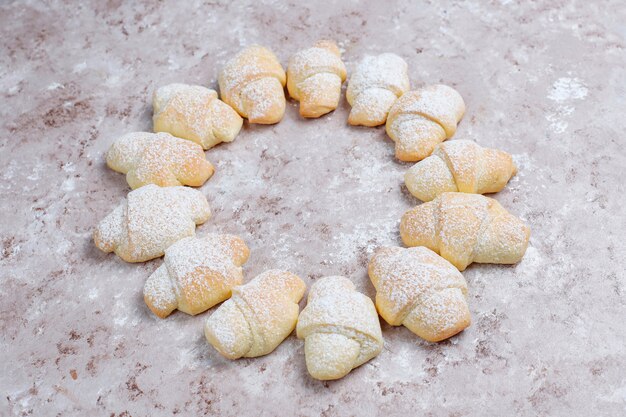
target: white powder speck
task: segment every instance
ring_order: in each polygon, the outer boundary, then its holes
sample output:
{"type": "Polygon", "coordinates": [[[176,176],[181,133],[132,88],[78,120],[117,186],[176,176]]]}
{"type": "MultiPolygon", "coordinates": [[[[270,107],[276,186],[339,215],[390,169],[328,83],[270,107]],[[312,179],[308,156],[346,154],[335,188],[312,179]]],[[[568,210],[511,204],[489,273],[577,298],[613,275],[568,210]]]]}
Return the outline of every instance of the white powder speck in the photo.
{"type": "Polygon", "coordinates": [[[94,299],[98,298],[99,294],[99,292],[97,288],[91,288],[88,293],[88,296],[90,300],[94,300],[94,299]]]}
{"type": "Polygon", "coordinates": [[[47,86],[47,90],[55,90],[60,89],[65,87],[61,84],[57,82],[53,82],[47,86]]]}
{"type": "Polygon", "coordinates": [[[75,183],[74,178],[68,178],[63,182],[61,187],[63,191],[68,192],[73,191],[75,188],[75,183]]]}
{"type": "Polygon", "coordinates": [[[580,79],[576,78],[562,77],[555,81],[550,90],[547,96],[548,99],[558,102],[564,102],[562,101],[584,99],[588,94],[588,89],[580,79]]]}
{"type": "Polygon", "coordinates": [[[86,69],[87,65],[86,61],[81,62],[83,63],[76,64],[73,68],[73,73],[77,74],[80,73],[86,69]]]}

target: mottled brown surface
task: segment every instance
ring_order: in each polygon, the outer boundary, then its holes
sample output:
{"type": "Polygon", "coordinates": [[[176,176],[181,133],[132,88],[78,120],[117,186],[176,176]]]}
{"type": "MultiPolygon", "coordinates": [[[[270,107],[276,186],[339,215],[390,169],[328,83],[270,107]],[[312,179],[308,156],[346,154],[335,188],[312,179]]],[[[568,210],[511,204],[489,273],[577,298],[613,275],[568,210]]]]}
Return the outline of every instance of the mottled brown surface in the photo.
{"type": "MultiPolygon", "coordinates": [[[[0,415],[66,416],[273,415],[331,416],[400,415],[465,416],[506,415],[626,415],[626,318],[624,173],[626,164],[624,141],[626,97],[625,7],[623,1],[475,1],[384,4],[380,1],[291,4],[266,0],[238,3],[82,1],[6,2],[0,5],[0,211],[0,321],[2,361],[0,368],[0,415]],[[259,43],[274,49],[284,64],[296,49],[308,46],[322,36],[338,41],[350,72],[363,54],[393,51],[407,59],[413,84],[445,82],[458,88],[469,108],[456,136],[512,152],[521,172],[496,199],[532,226],[531,244],[523,261],[517,266],[472,265],[464,274],[469,284],[473,326],[445,343],[426,344],[404,328],[384,327],[384,353],[338,382],[321,383],[307,377],[302,342],[291,336],[271,356],[227,362],[205,343],[201,330],[208,313],[195,318],[178,313],[163,321],[152,316],[141,299],[143,281],[162,261],[133,265],[95,249],[90,230],[129,191],[123,176],[105,168],[103,154],[113,140],[124,132],[151,129],[150,93],[158,86],[173,81],[215,85],[218,68],[243,45],[259,43]]],[[[366,263],[376,246],[397,243],[400,214],[417,203],[404,189],[401,176],[410,165],[393,160],[393,146],[382,129],[348,128],[345,98],[337,111],[318,120],[304,121],[298,116],[296,103],[290,102],[284,120],[276,126],[245,126],[236,141],[207,152],[218,171],[203,188],[216,214],[198,233],[218,231],[239,233],[253,251],[244,271],[248,280],[267,268],[288,268],[310,284],[323,275],[346,274],[370,297],[374,291],[366,275],[366,263]]]]}

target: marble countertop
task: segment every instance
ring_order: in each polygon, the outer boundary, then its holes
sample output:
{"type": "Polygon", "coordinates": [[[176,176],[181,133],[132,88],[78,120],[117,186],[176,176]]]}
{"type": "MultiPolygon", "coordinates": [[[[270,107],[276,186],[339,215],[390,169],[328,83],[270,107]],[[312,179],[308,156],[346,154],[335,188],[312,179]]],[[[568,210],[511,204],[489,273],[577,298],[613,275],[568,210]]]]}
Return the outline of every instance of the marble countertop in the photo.
{"type": "MultiPolygon", "coordinates": [[[[624,195],[626,108],[626,8],[622,1],[514,1],[412,2],[346,1],[305,3],[259,0],[253,2],[4,1],[0,6],[0,333],[0,416],[96,415],[122,417],[186,415],[324,416],[411,415],[440,416],[617,416],[626,414],[626,213],[624,195]],[[216,86],[216,76],[223,63],[243,46],[258,43],[272,48],[282,61],[321,37],[337,40],[349,71],[364,54],[396,52],[408,62],[413,86],[443,82],[460,90],[468,110],[455,136],[512,152],[521,172],[495,198],[532,227],[531,243],[522,262],[514,266],[472,265],[465,271],[473,323],[467,330],[445,342],[430,345],[403,328],[382,327],[386,346],[379,356],[337,382],[318,382],[307,376],[302,342],[292,335],[270,356],[229,362],[205,342],[201,326],[211,311],[194,318],[178,312],[163,321],[152,315],[141,300],[144,280],[163,261],[129,264],[94,247],[91,230],[129,191],[123,176],[106,168],[103,155],[113,140],[126,132],[151,129],[150,95],[156,87],[174,81],[216,86]]],[[[206,152],[217,172],[202,188],[215,214],[197,233],[226,232],[242,235],[252,252],[244,269],[246,280],[269,268],[285,268],[299,275],[309,285],[323,275],[345,275],[370,297],[375,293],[366,273],[367,261],[378,246],[400,244],[398,225],[402,212],[419,203],[405,189],[402,176],[411,164],[399,163],[383,128],[354,128],[346,125],[349,108],[344,98],[336,111],[317,120],[301,120],[295,102],[289,101],[283,122],[273,126],[245,125],[236,141],[206,152]]]]}

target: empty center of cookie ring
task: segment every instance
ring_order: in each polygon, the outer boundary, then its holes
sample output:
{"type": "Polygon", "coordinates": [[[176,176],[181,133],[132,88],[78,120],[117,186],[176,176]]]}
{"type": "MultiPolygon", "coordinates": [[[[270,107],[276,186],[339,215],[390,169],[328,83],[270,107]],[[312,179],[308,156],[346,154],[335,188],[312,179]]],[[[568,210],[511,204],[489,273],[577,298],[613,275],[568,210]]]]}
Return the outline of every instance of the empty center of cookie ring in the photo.
{"type": "Polygon", "coordinates": [[[402,213],[416,204],[416,200],[404,192],[403,175],[408,165],[396,161],[393,155],[394,150],[385,136],[384,128],[355,128],[346,124],[347,110],[341,106],[334,112],[317,120],[305,120],[298,116],[297,103],[287,102],[291,107],[280,124],[271,126],[245,125],[235,142],[220,145],[208,151],[207,156],[216,165],[216,174],[202,187],[214,211],[214,218],[204,228],[213,232],[236,233],[249,243],[254,262],[250,262],[251,274],[261,273],[261,265],[273,265],[277,268],[292,269],[314,277],[342,274],[353,277],[360,290],[371,290],[367,278],[367,261],[378,246],[400,244],[398,225],[402,213]]]}

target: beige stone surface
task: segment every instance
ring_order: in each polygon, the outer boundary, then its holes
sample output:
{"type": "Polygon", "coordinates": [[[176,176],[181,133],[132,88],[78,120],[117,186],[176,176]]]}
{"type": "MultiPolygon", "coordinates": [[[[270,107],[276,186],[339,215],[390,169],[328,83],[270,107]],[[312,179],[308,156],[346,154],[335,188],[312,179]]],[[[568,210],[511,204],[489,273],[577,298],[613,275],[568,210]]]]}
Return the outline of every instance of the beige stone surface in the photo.
{"type": "MultiPolygon", "coordinates": [[[[415,415],[442,416],[620,416],[626,414],[626,211],[624,207],[626,76],[626,7],[623,1],[542,1],[384,2],[380,1],[292,2],[261,0],[249,2],[4,1],[0,6],[0,345],[0,416],[154,416],[187,415],[324,416],[415,415]],[[272,48],[283,63],[295,52],[320,38],[333,38],[342,48],[349,73],[363,55],[396,52],[408,62],[413,86],[445,82],[461,91],[468,111],[455,136],[512,152],[521,172],[495,198],[532,227],[531,244],[522,263],[514,266],[472,265],[466,270],[473,323],[464,333],[438,345],[421,341],[406,329],[383,325],[385,349],[378,357],[337,382],[315,382],[306,373],[302,342],[292,335],[270,356],[231,362],[220,357],[203,339],[202,324],[212,311],[194,318],[178,312],[163,321],[152,315],[142,301],[142,283],[163,261],[129,264],[96,249],[90,237],[94,227],[129,191],[125,178],[105,167],[104,152],[123,133],[151,128],[150,96],[156,87],[172,82],[199,83],[216,89],[218,69],[243,46],[258,43],[272,48]]],[[[367,260],[378,246],[400,244],[398,225],[402,212],[418,203],[406,190],[401,179],[410,165],[394,160],[394,147],[381,128],[353,128],[346,124],[349,108],[343,97],[339,109],[315,121],[299,118],[296,103],[290,100],[283,122],[274,126],[245,125],[237,140],[206,152],[217,172],[202,188],[215,213],[197,233],[226,232],[242,235],[252,252],[244,269],[246,280],[269,268],[287,268],[311,284],[321,276],[342,274],[353,280],[360,291],[375,295],[366,273],[367,260]]]]}

